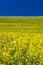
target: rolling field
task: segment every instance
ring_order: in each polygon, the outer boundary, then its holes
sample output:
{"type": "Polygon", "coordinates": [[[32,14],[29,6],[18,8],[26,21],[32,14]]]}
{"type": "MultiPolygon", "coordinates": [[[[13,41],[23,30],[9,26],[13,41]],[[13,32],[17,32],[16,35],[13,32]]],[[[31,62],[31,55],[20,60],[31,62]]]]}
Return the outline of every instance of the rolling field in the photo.
{"type": "Polygon", "coordinates": [[[29,17],[25,16],[19,16],[21,17],[17,16],[19,17],[15,16],[5,16],[7,17],[3,16],[0,16],[0,65],[43,65],[43,16],[37,16],[31,17],[33,16],[29,17]]]}

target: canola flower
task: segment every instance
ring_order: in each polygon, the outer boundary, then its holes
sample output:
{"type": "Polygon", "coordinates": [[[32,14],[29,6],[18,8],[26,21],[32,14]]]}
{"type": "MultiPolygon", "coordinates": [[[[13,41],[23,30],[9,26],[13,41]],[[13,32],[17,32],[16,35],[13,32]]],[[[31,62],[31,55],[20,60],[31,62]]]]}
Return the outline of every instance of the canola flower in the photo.
{"type": "Polygon", "coordinates": [[[22,33],[21,31],[20,34],[16,32],[16,33],[14,33],[15,34],[11,33],[11,34],[4,34],[3,33],[0,35],[0,65],[43,65],[43,34],[40,34],[38,33],[36,34],[35,33],[33,34],[31,33],[30,35],[28,32],[27,33],[22,33]],[[13,34],[13,35],[12,34],[13,34]],[[19,35],[18,34],[19,34],[19,35]]]}

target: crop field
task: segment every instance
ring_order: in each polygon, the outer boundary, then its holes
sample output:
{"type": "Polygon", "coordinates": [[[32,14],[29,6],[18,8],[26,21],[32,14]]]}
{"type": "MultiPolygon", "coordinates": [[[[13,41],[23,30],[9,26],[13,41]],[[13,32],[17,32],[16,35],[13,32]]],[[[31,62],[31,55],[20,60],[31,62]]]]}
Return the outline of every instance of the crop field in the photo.
{"type": "Polygon", "coordinates": [[[31,17],[27,16],[0,16],[0,65],[43,65],[43,16],[29,16],[31,17]]]}

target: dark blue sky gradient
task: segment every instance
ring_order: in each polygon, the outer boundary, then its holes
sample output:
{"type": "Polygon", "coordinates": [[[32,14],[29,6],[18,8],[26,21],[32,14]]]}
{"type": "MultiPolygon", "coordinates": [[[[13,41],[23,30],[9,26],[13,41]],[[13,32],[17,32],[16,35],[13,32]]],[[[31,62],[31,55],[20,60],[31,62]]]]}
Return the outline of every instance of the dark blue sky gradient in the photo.
{"type": "Polygon", "coordinates": [[[43,16],[43,0],[0,0],[0,16],[43,16]]]}

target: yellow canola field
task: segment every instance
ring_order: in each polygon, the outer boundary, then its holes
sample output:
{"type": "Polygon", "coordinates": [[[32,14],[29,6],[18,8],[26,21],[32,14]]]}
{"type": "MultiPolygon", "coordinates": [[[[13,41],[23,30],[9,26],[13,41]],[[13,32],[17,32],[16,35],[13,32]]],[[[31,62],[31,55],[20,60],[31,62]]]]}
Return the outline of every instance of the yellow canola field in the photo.
{"type": "Polygon", "coordinates": [[[24,32],[26,33],[22,32],[8,32],[10,33],[2,32],[4,33],[0,33],[0,65],[43,65],[43,34],[38,33],[34,33],[24,32]]]}
{"type": "Polygon", "coordinates": [[[27,16],[0,16],[0,65],[43,65],[43,16],[29,16],[31,17],[27,16]]]}

